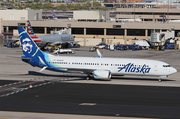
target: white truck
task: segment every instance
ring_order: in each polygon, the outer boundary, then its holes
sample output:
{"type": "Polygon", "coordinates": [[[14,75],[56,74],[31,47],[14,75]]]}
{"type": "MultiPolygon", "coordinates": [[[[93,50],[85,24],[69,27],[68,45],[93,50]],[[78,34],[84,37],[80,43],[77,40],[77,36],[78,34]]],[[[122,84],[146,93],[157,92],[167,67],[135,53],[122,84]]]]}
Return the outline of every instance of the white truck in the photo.
{"type": "Polygon", "coordinates": [[[65,49],[55,48],[54,52],[52,53],[57,54],[61,54],[65,53],[66,54],[71,54],[69,53],[75,54],[75,50],[71,49],[65,49]]]}
{"type": "Polygon", "coordinates": [[[108,46],[107,44],[105,48],[111,51],[114,51],[114,46],[116,45],[112,44],[108,44],[108,46]]]}

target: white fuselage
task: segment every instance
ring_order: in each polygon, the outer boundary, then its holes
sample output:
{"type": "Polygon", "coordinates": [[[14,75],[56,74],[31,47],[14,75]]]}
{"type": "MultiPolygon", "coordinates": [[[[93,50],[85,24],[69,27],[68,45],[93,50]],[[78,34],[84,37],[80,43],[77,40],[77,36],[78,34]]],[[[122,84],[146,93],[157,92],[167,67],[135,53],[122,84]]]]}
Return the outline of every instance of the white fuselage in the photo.
{"type": "Polygon", "coordinates": [[[177,70],[169,65],[167,63],[155,60],[138,59],[120,58],[103,58],[85,57],[76,57],[58,56],[52,56],[52,54],[49,58],[51,62],[47,62],[54,65],[60,68],[67,69],[67,71],[73,70],[80,71],[84,71],[84,70],[88,72],[88,69],[91,73],[91,71],[100,70],[106,70],[110,71],[112,75],[138,75],[157,76],[166,76],[175,73],[177,70]]]}

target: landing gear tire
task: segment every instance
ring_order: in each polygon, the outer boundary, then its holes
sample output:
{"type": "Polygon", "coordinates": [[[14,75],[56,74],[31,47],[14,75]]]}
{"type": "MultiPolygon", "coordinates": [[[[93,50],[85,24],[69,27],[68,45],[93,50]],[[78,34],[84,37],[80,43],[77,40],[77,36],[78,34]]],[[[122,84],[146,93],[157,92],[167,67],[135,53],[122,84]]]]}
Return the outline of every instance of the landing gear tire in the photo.
{"type": "Polygon", "coordinates": [[[43,47],[39,49],[43,50],[41,51],[45,51],[45,48],[43,47]]]}
{"type": "Polygon", "coordinates": [[[160,82],[161,82],[161,79],[157,80],[160,82]]]}
{"type": "Polygon", "coordinates": [[[87,75],[86,80],[90,80],[91,78],[92,77],[88,76],[87,75]]]}

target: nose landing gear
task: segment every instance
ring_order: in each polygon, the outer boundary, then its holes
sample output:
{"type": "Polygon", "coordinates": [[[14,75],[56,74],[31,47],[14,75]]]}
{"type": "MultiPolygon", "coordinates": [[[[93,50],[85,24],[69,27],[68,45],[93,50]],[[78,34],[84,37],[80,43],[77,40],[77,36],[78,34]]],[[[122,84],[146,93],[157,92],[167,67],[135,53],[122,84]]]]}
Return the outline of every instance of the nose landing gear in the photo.
{"type": "Polygon", "coordinates": [[[160,76],[158,80],[159,82],[163,81],[160,79],[164,78],[167,78],[169,76],[160,76]]]}

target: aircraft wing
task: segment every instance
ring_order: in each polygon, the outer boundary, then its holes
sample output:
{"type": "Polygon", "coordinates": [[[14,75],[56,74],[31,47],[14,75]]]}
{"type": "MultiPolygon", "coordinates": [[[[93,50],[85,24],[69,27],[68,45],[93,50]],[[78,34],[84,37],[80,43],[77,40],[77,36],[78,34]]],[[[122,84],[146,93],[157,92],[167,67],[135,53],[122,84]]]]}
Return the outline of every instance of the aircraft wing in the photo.
{"type": "Polygon", "coordinates": [[[19,38],[13,38],[10,40],[15,41],[17,41],[21,39],[19,38]]]}
{"type": "Polygon", "coordinates": [[[55,45],[64,43],[66,42],[61,41],[58,41],[50,43],[51,45],[55,45]]]}
{"type": "Polygon", "coordinates": [[[73,43],[74,44],[79,42],[77,41],[57,41],[49,43],[52,45],[57,45],[65,43],[73,43]]]}
{"type": "Polygon", "coordinates": [[[55,68],[53,69],[57,68],[58,69],[59,68],[65,70],[69,71],[67,72],[80,73],[91,73],[97,69],[83,69],[79,68],[81,69],[77,68],[70,68],[56,67],[46,67],[49,68],[53,68],[51,69],[55,68]]]}
{"type": "Polygon", "coordinates": [[[67,70],[71,72],[77,72],[77,70],[82,73],[89,73],[87,74],[91,73],[97,69],[84,69],[72,68],[68,68],[67,70]]]}

